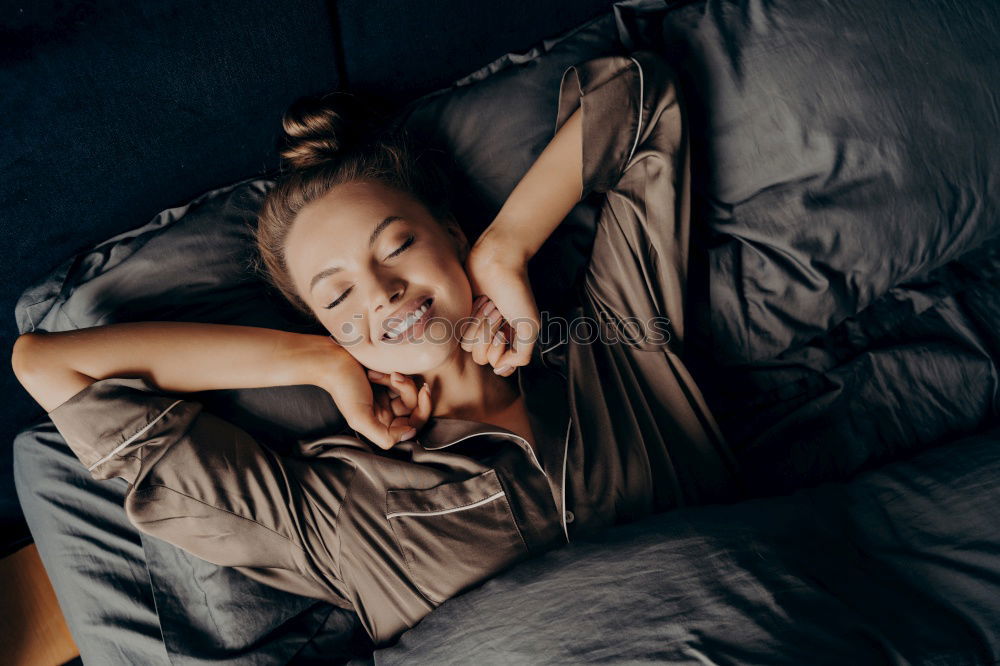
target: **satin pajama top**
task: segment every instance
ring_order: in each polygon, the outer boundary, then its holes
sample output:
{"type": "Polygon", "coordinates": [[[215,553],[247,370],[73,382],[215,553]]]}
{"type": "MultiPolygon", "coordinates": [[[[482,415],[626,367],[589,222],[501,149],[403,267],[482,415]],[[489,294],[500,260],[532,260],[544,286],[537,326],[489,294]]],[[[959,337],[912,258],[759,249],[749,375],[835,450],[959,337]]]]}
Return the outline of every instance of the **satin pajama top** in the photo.
{"type": "Polygon", "coordinates": [[[108,378],[93,383],[48,414],[69,446],[97,480],[120,477],[129,481],[124,510],[137,528],[215,564],[232,567],[265,584],[355,610],[376,645],[387,645],[445,600],[526,558],[615,524],[679,506],[731,500],[741,491],[733,459],[699,389],[683,364],[683,313],[690,218],[690,174],[686,117],[674,72],[658,54],[640,51],[627,56],[603,56],[567,68],[560,83],[556,130],[582,105],[584,194],[605,193],[591,255],[569,317],[601,322],[622,334],[595,340],[564,339],[544,348],[536,343],[531,362],[517,371],[539,454],[520,436],[499,426],[459,419],[433,418],[413,439],[385,452],[350,430],[302,443],[297,456],[280,456],[241,428],[206,411],[200,402],[159,390],[144,379],[108,378]],[[626,323],[659,321],[654,334],[632,335],[626,323]]]}

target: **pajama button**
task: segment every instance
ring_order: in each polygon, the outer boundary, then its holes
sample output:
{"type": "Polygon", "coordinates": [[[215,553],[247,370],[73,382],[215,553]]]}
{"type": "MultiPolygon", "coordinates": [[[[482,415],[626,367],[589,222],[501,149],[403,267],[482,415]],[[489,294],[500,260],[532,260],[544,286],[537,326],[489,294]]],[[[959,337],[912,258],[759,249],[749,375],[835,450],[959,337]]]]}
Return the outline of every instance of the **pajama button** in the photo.
{"type": "Polygon", "coordinates": [[[572,511],[566,511],[564,515],[566,524],[571,523],[574,521],[575,517],[572,511]]]}

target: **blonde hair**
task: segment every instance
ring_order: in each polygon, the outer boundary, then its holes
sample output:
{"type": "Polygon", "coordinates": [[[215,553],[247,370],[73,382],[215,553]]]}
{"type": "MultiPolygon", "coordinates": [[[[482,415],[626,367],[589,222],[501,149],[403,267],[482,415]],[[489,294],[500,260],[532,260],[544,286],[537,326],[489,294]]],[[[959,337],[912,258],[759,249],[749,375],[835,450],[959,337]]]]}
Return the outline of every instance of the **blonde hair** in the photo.
{"type": "Polygon", "coordinates": [[[391,123],[388,108],[378,100],[344,92],[335,92],[319,97],[301,98],[291,105],[283,117],[283,139],[281,175],[264,199],[254,234],[257,250],[255,270],[299,311],[312,321],[317,319],[306,302],[298,295],[288,269],[285,248],[290,229],[300,211],[338,185],[361,180],[378,182],[408,194],[421,202],[437,220],[454,220],[445,171],[432,155],[433,150],[418,147],[406,131],[391,123]]]}

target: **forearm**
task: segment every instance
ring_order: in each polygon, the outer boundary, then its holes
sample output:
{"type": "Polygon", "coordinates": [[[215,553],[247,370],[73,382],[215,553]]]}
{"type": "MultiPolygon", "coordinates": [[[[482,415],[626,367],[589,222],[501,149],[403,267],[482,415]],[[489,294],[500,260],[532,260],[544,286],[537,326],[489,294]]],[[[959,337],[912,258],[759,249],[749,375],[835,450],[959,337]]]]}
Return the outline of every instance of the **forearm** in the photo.
{"type": "Polygon", "coordinates": [[[63,385],[71,385],[69,378],[98,380],[113,377],[144,377],[161,389],[173,392],[193,392],[218,389],[263,387],[312,383],[310,361],[320,352],[339,353],[344,351],[328,338],[257,327],[189,322],[133,322],[107,325],[66,332],[31,334],[29,343],[15,350],[14,366],[19,379],[38,401],[50,412],[49,404],[72,396],[58,396],[50,394],[40,398],[29,384],[35,382],[53,384],[53,378],[59,375],[66,379],[63,385]]]}
{"type": "Polygon", "coordinates": [[[491,245],[507,257],[526,261],[531,258],[582,197],[583,190],[582,141],[582,111],[579,107],[570,116],[515,187],[494,220],[476,243],[482,245],[491,245]]]}

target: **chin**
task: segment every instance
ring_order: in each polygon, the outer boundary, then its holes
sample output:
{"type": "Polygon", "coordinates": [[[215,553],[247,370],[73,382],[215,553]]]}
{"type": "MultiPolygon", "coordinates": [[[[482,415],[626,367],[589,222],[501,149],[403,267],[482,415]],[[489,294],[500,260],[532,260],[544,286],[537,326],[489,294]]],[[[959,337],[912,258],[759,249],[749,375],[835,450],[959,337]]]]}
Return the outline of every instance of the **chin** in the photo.
{"type": "Polygon", "coordinates": [[[453,343],[433,343],[423,342],[411,343],[394,355],[395,363],[387,372],[396,371],[409,375],[420,374],[430,371],[440,366],[451,358],[458,346],[457,341],[453,343]]]}

